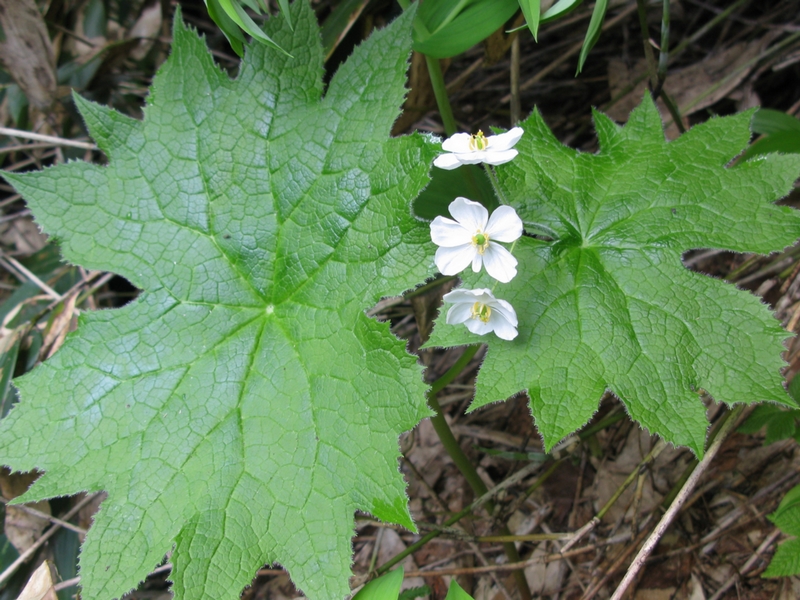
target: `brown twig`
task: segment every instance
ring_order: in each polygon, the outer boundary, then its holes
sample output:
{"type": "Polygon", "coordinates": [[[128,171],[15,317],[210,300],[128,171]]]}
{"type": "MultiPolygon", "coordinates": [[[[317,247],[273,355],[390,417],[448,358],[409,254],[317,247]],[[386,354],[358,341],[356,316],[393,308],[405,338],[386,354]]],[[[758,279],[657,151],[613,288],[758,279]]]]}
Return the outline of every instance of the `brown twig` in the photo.
{"type": "Polygon", "coordinates": [[[610,600],[621,600],[630,585],[644,566],[648,558],[695,487],[716,456],[728,435],[734,428],[746,405],[740,405],[731,411],[727,416],[716,437],[708,449],[705,455],[694,470],[650,536],[640,550],[610,600]]]}

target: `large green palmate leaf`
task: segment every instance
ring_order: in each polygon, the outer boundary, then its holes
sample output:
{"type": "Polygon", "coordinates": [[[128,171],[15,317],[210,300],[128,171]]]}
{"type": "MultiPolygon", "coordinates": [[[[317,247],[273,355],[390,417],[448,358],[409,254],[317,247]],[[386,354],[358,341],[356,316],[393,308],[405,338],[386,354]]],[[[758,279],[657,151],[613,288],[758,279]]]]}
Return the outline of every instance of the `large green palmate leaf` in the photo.
{"type": "Polygon", "coordinates": [[[0,462],[19,470],[42,469],[44,474],[21,500],[100,490],[109,492],[81,551],[81,584],[86,598],[117,598],[138,582],[171,551],[175,596],[193,599],[235,598],[263,563],[280,562],[310,598],[335,598],[347,595],[355,509],[413,529],[399,465],[398,435],[427,415],[421,369],[385,324],[366,318],[364,311],[384,295],[401,293],[431,275],[432,263],[428,229],[411,215],[411,202],[428,180],[429,167],[440,146],[420,135],[391,139],[389,133],[404,96],[412,14],[405,15],[362,45],[336,74],[322,99],[322,53],[315,16],[305,1],[292,8],[293,33],[282,17],[270,21],[265,32],[294,58],[257,44],[250,48],[235,82],[216,68],[202,41],[176,18],[172,55],[156,77],[142,123],[76,98],[93,137],[111,159],[107,167],[76,162],[9,179],[27,199],[43,229],[59,237],[67,260],[87,267],[118,272],[144,291],[135,302],[121,309],[81,315],[79,327],[54,358],[17,382],[23,400],[2,423],[0,462]]]}
{"type": "MultiPolygon", "coordinates": [[[[509,343],[491,334],[483,338],[470,334],[463,325],[446,325],[441,314],[428,345],[453,346],[483,341],[490,347],[478,376],[474,409],[525,390],[538,428],[548,448],[590,420],[603,393],[608,389],[621,399],[632,417],[652,432],[702,455],[707,423],[699,394],[704,390],[725,403],[768,401],[790,404],[780,376],[782,343],[787,334],[759,299],[730,285],[687,270],[681,263],[681,253],[693,248],[720,248],[743,252],[769,253],[790,244],[800,235],[800,212],[772,203],[787,194],[800,171],[800,158],[774,155],[753,163],[725,166],[748,144],[750,113],[710,120],[667,144],[658,112],[648,95],[623,129],[599,112],[594,117],[601,150],[596,154],[581,153],[559,144],[536,111],[525,123],[517,159],[497,168],[500,189],[525,223],[541,223],[554,231],[558,239],[551,243],[523,236],[517,243],[518,274],[509,284],[496,286],[495,295],[512,303],[519,317],[519,336],[509,343]]],[[[469,273],[464,275],[465,288],[492,287],[495,282],[486,276],[469,273]]]]}

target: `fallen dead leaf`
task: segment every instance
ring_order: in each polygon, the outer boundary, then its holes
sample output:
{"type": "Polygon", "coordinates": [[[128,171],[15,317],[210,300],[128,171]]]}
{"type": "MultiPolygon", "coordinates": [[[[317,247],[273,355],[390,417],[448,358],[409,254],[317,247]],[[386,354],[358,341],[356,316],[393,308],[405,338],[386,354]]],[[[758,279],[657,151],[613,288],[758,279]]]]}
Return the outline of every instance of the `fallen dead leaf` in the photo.
{"type": "Polygon", "coordinates": [[[0,230],[0,243],[6,247],[13,247],[18,253],[25,254],[33,254],[39,251],[46,245],[48,238],[30,218],[17,218],[3,225],[2,230],[0,230]]]}
{"type": "MultiPolygon", "coordinates": [[[[750,92],[738,89],[755,67],[757,63],[748,64],[761,54],[775,38],[775,33],[770,33],[752,42],[735,44],[722,51],[710,54],[703,60],[688,67],[669,71],[663,88],[673,100],[683,117],[706,108],[729,96],[741,101],[750,92]]],[[[617,121],[626,122],[629,114],[640,102],[648,87],[647,66],[645,59],[641,59],[630,69],[622,59],[612,58],[608,66],[608,79],[612,98],[616,98],[631,86],[635,87],[608,109],[607,114],[617,121]]],[[[666,123],[673,120],[660,98],[657,103],[663,119],[666,123]]],[[[667,130],[667,138],[674,139],[680,134],[677,128],[673,123],[667,130]]],[[[753,102],[752,97],[744,103],[753,102]]]]}
{"type": "Polygon", "coordinates": [[[154,4],[143,9],[138,19],[128,34],[128,38],[140,38],[139,45],[130,52],[130,57],[135,60],[141,60],[145,57],[152,47],[161,30],[163,19],[161,2],[155,2],[154,4]]]}
{"type": "Polygon", "coordinates": [[[29,579],[25,587],[17,598],[17,600],[57,600],[50,563],[49,561],[44,561],[36,570],[29,579]]]}
{"type": "MultiPolygon", "coordinates": [[[[5,533],[9,540],[19,553],[22,553],[33,545],[48,525],[49,520],[24,512],[22,508],[13,505],[5,507],[5,533]]],[[[10,473],[6,467],[0,471],[0,489],[5,500],[10,500],[24,493],[38,476],[38,473],[10,473]]],[[[51,514],[50,504],[46,501],[25,504],[45,514],[51,514]]]]}
{"type": "Polygon", "coordinates": [[[72,329],[73,319],[77,297],[77,294],[73,293],[63,301],[60,307],[57,308],[54,315],[45,332],[44,339],[40,353],[40,359],[43,361],[48,359],[60,348],[64,341],[67,333],[72,329]]]}

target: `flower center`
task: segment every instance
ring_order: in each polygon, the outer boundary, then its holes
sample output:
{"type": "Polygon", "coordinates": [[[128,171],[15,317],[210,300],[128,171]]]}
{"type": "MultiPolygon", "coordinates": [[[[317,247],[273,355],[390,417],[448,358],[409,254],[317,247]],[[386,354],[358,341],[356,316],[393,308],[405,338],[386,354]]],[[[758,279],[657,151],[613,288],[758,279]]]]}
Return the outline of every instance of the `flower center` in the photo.
{"type": "Polygon", "coordinates": [[[471,318],[476,319],[480,319],[482,322],[487,323],[491,315],[492,309],[487,305],[479,302],[475,302],[472,308],[471,313],[471,318]]]}
{"type": "Polygon", "coordinates": [[[477,247],[479,254],[483,255],[485,251],[489,244],[489,236],[479,230],[472,238],[473,245],[477,247]]]}
{"type": "Polygon", "coordinates": [[[480,129],[477,134],[472,134],[470,137],[469,146],[470,150],[475,151],[481,151],[486,149],[488,145],[487,139],[480,129]]]}

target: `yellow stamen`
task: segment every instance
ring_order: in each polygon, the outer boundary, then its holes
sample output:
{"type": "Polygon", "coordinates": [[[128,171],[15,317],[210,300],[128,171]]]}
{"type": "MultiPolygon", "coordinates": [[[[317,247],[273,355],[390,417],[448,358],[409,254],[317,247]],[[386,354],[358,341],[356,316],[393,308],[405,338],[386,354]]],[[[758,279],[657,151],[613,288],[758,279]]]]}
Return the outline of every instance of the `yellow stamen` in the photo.
{"type": "Polygon", "coordinates": [[[470,150],[475,151],[481,151],[486,149],[488,145],[487,139],[480,129],[477,134],[472,134],[470,137],[469,146],[470,150]]]}
{"type": "Polygon", "coordinates": [[[479,302],[475,302],[472,308],[471,313],[471,318],[475,319],[476,318],[480,320],[485,323],[487,323],[491,315],[492,309],[487,305],[483,304],[479,302]]]}
{"type": "Polygon", "coordinates": [[[489,244],[489,236],[479,230],[472,238],[472,243],[478,249],[479,254],[483,255],[485,251],[489,244]]]}

